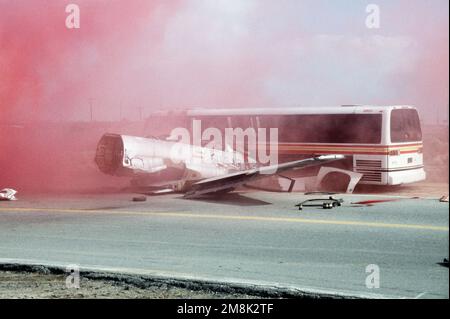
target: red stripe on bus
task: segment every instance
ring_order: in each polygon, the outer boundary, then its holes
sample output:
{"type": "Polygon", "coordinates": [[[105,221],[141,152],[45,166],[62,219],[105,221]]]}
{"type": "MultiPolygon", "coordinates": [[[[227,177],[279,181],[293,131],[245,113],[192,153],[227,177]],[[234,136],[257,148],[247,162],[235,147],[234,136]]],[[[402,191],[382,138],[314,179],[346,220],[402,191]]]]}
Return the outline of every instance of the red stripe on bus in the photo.
{"type": "MultiPolygon", "coordinates": [[[[335,154],[336,152],[337,151],[327,150],[279,150],[278,153],[283,154],[335,154]]],[[[373,155],[386,155],[389,153],[387,152],[366,152],[346,151],[340,151],[337,153],[342,154],[346,154],[350,155],[352,154],[373,155]]]]}

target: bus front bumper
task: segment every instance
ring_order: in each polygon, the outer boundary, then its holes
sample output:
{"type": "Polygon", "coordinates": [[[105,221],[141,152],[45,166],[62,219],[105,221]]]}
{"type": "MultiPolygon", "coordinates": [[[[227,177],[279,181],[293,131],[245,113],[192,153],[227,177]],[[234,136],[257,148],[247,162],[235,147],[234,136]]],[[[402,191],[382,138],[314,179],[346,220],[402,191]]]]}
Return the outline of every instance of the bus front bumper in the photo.
{"type": "Polygon", "coordinates": [[[395,172],[389,172],[388,179],[388,184],[391,185],[397,185],[416,182],[425,180],[426,178],[426,173],[424,169],[425,168],[417,168],[419,169],[414,169],[395,172]]]}

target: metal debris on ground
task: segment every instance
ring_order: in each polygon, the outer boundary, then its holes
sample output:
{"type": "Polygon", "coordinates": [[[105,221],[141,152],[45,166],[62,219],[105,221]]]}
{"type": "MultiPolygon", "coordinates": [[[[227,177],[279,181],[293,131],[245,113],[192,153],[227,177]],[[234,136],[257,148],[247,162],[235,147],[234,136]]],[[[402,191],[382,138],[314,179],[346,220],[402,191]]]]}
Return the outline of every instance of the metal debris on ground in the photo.
{"type": "Polygon", "coordinates": [[[336,192],[320,191],[309,191],[311,192],[306,192],[303,194],[308,195],[333,195],[337,194],[336,192]]]}
{"type": "Polygon", "coordinates": [[[449,265],[449,260],[446,258],[445,257],[441,263],[437,263],[440,264],[442,266],[447,267],[448,269],[449,265]]]}
{"type": "Polygon", "coordinates": [[[135,198],[134,196],[132,200],[136,202],[146,201],[147,197],[146,199],[146,196],[136,196],[135,198]]]}
{"type": "Polygon", "coordinates": [[[396,201],[399,199],[380,199],[378,200],[367,200],[355,202],[350,203],[353,204],[360,205],[373,206],[373,204],[380,203],[396,201]]]}
{"type": "Polygon", "coordinates": [[[304,206],[305,207],[321,207],[324,209],[331,209],[338,206],[341,206],[343,202],[343,199],[336,199],[331,196],[328,198],[323,199],[325,198],[310,199],[303,201],[296,205],[295,206],[300,210],[302,210],[304,206]]]}
{"type": "Polygon", "coordinates": [[[15,195],[17,192],[16,190],[9,188],[5,188],[1,190],[0,191],[0,201],[5,201],[10,200],[8,201],[17,200],[17,199],[15,196],[15,195]]]}
{"type": "Polygon", "coordinates": [[[449,196],[447,195],[448,196],[443,196],[438,200],[441,202],[449,202],[449,196]]]}

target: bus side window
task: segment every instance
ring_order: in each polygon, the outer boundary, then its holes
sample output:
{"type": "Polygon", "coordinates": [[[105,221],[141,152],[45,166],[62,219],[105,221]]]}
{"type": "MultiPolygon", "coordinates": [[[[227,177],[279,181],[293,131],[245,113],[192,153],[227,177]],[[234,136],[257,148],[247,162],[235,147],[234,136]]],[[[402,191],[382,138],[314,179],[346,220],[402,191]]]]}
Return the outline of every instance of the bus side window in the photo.
{"type": "Polygon", "coordinates": [[[266,128],[268,132],[270,128],[278,128],[279,132],[283,129],[282,122],[283,117],[278,115],[259,115],[254,122],[255,123],[257,123],[257,128],[266,128]]]}
{"type": "Polygon", "coordinates": [[[268,128],[267,121],[267,116],[263,115],[259,116],[258,115],[258,119],[259,125],[258,123],[258,128],[268,128]]]}
{"type": "Polygon", "coordinates": [[[256,116],[254,117],[255,121],[255,125],[257,125],[253,127],[255,127],[255,129],[261,128],[260,117],[261,116],[256,116]]]}
{"type": "Polygon", "coordinates": [[[254,127],[253,124],[252,117],[248,116],[236,115],[231,117],[231,128],[240,128],[244,130],[248,129],[246,128],[254,127]]]}
{"type": "Polygon", "coordinates": [[[271,123],[269,127],[273,126],[279,128],[279,138],[280,142],[298,142],[300,139],[300,133],[303,132],[305,125],[307,125],[304,120],[302,115],[284,115],[282,116],[277,116],[273,117],[271,123]]]}
{"type": "Polygon", "coordinates": [[[253,116],[251,116],[250,119],[250,127],[255,128],[257,128],[256,123],[256,118],[253,116]]]}
{"type": "MultiPolygon", "coordinates": [[[[219,130],[221,134],[222,138],[221,145],[223,146],[225,142],[225,129],[229,127],[230,122],[229,117],[225,116],[202,116],[200,117],[192,118],[191,123],[191,136],[193,133],[193,120],[200,120],[201,122],[201,133],[202,135],[204,131],[209,128],[214,128],[219,130]]],[[[210,143],[212,141],[206,140],[202,140],[202,141],[201,145],[204,146],[210,143]]]]}

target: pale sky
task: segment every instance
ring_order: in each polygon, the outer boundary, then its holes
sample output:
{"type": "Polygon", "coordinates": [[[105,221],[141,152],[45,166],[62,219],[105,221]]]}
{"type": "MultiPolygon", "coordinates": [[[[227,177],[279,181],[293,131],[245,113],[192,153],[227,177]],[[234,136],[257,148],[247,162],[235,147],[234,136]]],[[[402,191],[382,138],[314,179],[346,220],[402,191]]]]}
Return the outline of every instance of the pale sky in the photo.
{"type": "Polygon", "coordinates": [[[130,119],[136,119],[139,107],[145,110],[190,107],[232,107],[361,104],[410,104],[418,106],[425,116],[433,119],[448,107],[448,0],[387,0],[383,1],[343,0],[255,0],[121,1],[71,1],[81,8],[81,29],[68,31],[64,26],[65,12],[61,3],[42,0],[20,2],[0,0],[0,102],[0,109],[11,110],[12,116],[20,120],[32,116],[60,120],[87,119],[89,99],[93,101],[97,120],[118,120],[120,109],[130,119]],[[366,6],[371,3],[378,5],[380,12],[380,29],[366,28],[366,6]]]}

